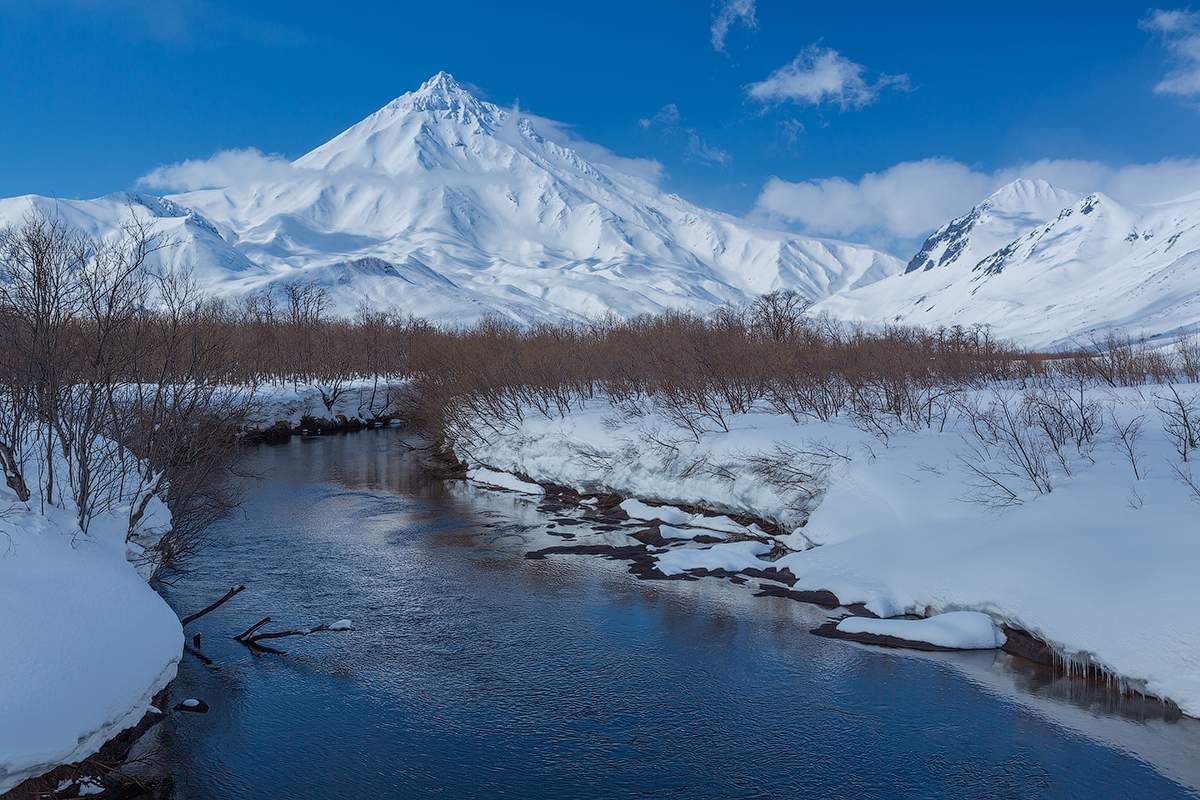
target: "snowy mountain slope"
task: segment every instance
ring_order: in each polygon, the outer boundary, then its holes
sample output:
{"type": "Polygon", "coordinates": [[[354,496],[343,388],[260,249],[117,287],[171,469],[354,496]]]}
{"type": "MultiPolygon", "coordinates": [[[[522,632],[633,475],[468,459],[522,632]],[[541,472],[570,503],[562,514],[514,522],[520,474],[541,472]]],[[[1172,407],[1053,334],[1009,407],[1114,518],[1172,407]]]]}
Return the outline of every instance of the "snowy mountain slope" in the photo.
{"type": "Polygon", "coordinates": [[[92,200],[67,200],[31,195],[0,199],[0,227],[19,224],[30,215],[40,213],[59,218],[68,225],[88,235],[104,238],[119,235],[123,227],[133,216],[148,224],[151,231],[160,236],[164,246],[150,256],[151,266],[190,271],[203,286],[223,286],[261,279],[269,273],[226,242],[212,223],[197,212],[156,196],[130,193],[115,193],[92,200]]]}
{"type": "Polygon", "coordinates": [[[451,322],[467,322],[493,312],[522,321],[634,314],[676,308],[704,311],[775,289],[794,289],[813,299],[887,276],[903,267],[897,259],[866,247],[804,238],[754,227],[734,217],[698,208],[622,168],[627,162],[590,145],[567,138],[558,124],[481,101],[446,73],[437,74],[416,91],[404,95],[291,164],[283,164],[266,178],[159,198],[142,195],[117,195],[86,201],[25,197],[0,201],[0,225],[17,223],[32,207],[56,211],[91,234],[113,235],[131,209],[177,242],[159,258],[169,266],[193,268],[203,287],[214,294],[235,295],[300,279],[328,286],[335,310],[348,314],[361,303],[451,322]]]}
{"type": "Polygon", "coordinates": [[[1058,189],[1041,180],[1020,179],[1003,186],[966,214],[946,224],[926,239],[921,249],[909,262],[904,272],[910,273],[918,271],[968,269],[987,256],[1033,228],[1056,217],[1059,211],[1075,202],[1079,196],[1075,193],[1058,189]]]}
{"type": "Polygon", "coordinates": [[[1114,329],[1152,338],[1167,338],[1200,328],[1200,195],[1154,206],[1126,207],[1099,193],[1076,199],[1043,221],[1020,231],[1005,243],[999,240],[1026,221],[1044,214],[1062,194],[1042,183],[1035,193],[1018,181],[932,235],[904,273],[825,300],[817,307],[841,318],[934,326],[988,324],[996,334],[1014,338],[1029,346],[1065,346],[1114,329]],[[1005,198],[1005,217],[997,215],[988,204],[1002,192],[1005,198]]]}
{"type": "Polygon", "coordinates": [[[285,174],[260,182],[175,195],[170,199],[216,220],[239,251],[273,271],[258,283],[311,279],[331,288],[338,310],[348,311],[361,302],[443,320],[464,321],[493,311],[522,320],[596,316],[610,311],[622,316],[671,308],[704,310],[778,288],[793,288],[814,299],[891,274],[901,266],[894,258],[870,249],[755,229],[732,217],[700,209],[610,165],[591,162],[561,138],[555,125],[479,100],[447,74],[439,72],[418,90],[401,97],[294,162],[285,174]]]}

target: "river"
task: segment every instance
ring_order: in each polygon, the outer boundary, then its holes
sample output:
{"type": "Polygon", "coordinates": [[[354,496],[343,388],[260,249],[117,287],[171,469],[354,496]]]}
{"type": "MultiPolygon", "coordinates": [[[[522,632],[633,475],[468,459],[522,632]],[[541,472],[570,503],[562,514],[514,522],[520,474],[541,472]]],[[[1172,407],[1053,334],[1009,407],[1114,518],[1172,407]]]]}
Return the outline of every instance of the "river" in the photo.
{"type": "Polygon", "coordinates": [[[732,797],[871,798],[1167,798],[1200,796],[1200,723],[1165,719],[1157,705],[1119,699],[1078,683],[1049,677],[998,653],[912,654],[863,647],[808,634],[829,612],[784,598],[755,598],[747,588],[712,578],[694,582],[640,581],[620,563],[576,554],[529,561],[524,554],[583,531],[556,523],[519,496],[428,479],[399,431],[294,440],[246,451],[246,504],[212,532],[210,544],[164,592],[182,614],[202,607],[237,582],[248,590],[193,626],[209,663],[185,655],[172,698],[200,697],[211,706],[207,714],[173,713],[156,734],[180,798],[719,798],[732,797]],[[253,654],[229,637],[267,614],[282,628],[350,618],[357,630],[278,640],[287,655],[253,654]]]}

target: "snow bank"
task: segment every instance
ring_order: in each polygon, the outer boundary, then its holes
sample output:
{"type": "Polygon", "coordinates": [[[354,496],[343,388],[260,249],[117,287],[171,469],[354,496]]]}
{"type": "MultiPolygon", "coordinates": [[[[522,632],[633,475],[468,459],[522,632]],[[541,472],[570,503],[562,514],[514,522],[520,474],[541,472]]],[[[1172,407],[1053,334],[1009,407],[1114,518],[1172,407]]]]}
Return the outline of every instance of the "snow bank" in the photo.
{"type": "Polygon", "coordinates": [[[473,482],[489,487],[503,489],[529,495],[544,495],[545,491],[543,487],[538,484],[524,481],[511,474],[480,467],[468,471],[467,478],[473,482]]]}
{"type": "Polygon", "coordinates": [[[978,612],[960,611],[940,614],[924,619],[879,619],[863,617],[849,617],[839,621],[836,627],[839,632],[855,634],[871,634],[955,649],[994,649],[1003,646],[1006,638],[988,615],[978,612]]]}
{"type": "MultiPolygon", "coordinates": [[[[76,762],[96,752],[107,740],[137,723],[150,708],[151,698],[174,678],[184,643],[179,619],[130,562],[124,538],[127,508],[94,519],[86,536],[79,531],[72,512],[50,507],[45,515],[21,505],[6,487],[0,487],[0,508],[10,509],[0,524],[0,794],[60,764],[76,762]]],[[[155,499],[149,511],[156,524],[169,524],[169,512],[155,499]]]]}
{"type": "Polygon", "coordinates": [[[349,380],[329,410],[323,401],[322,388],[327,396],[331,389],[315,384],[291,384],[279,385],[265,384],[255,389],[255,406],[246,425],[252,428],[266,428],[281,420],[297,426],[302,417],[333,418],[340,414],[350,419],[357,418],[365,420],[387,415],[393,411],[390,400],[400,383],[379,381],[369,378],[349,380]]]}
{"type": "Polygon", "coordinates": [[[722,539],[727,538],[727,534],[721,530],[700,529],[692,527],[686,528],[681,528],[664,524],[659,526],[660,535],[665,539],[692,539],[698,536],[708,536],[722,539]]]}
{"type": "MultiPolygon", "coordinates": [[[[710,515],[690,513],[671,505],[651,506],[636,499],[631,498],[621,502],[620,507],[633,520],[653,521],[658,520],[671,526],[686,526],[696,528],[703,528],[712,533],[722,534],[735,533],[747,535],[764,535],[759,527],[743,525],[724,515],[710,515]]],[[[698,532],[692,531],[687,537],[695,536],[698,532]]]]}
{"type": "MultiPolygon", "coordinates": [[[[1089,457],[1074,458],[1067,472],[1055,465],[1050,494],[1023,491],[1012,507],[998,508],[975,502],[962,422],[944,430],[894,431],[883,441],[844,421],[797,423],[782,415],[756,412],[729,418],[729,431],[709,432],[693,442],[659,416],[622,419],[602,400],[557,419],[530,413],[507,434],[467,446],[472,456],[493,466],[586,491],[610,491],[645,500],[703,506],[718,511],[746,513],[780,523],[789,533],[776,539],[792,551],[772,562],[763,558],[770,550],[751,541],[700,547],[684,542],[657,556],[659,569],[673,575],[692,569],[787,568],[797,579],[796,590],[831,590],[842,603],[861,603],[881,617],[973,610],[1042,638],[1068,661],[1083,661],[1126,680],[1131,687],[1175,701],[1189,715],[1200,716],[1200,583],[1193,574],[1200,561],[1200,505],[1171,469],[1180,459],[1167,438],[1152,387],[1090,391],[1122,423],[1139,416],[1146,418],[1136,447],[1143,475],[1137,478],[1108,421],[1089,457]],[[747,466],[749,454],[779,452],[779,448],[836,451],[810,502],[764,481],[747,466]]],[[[662,517],[671,511],[629,503],[630,516],[662,517]]],[[[1184,397],[1200,395],[1200,385],[1176,386],[1184,397]]]]}
{"type": "MultiPolygon", "coordinates": [[[[812,424],[800,429],[789,418],[767,412],[730,417],[730,431],[708,433],[697,442],[658,416],[632,421],[621,419],[606,402],[596,401],[562,418],[548,418],[532,410],[509,434],[466,444],[460,455],[469,461],[509,472],[520,472],[537,481],[569,486],[581,492],[612,492],[644,500],[700,506],[719,512],[745,514],[776,522],[789,530],[803,523],[807,515],[800,497],[771,486],[750,472],[743,459],[749,453],[771,452],[778,442],[804,441],[846,447],[874,444],[873,437],[842,424],[812,424]],[[687,471],[687,467],[703,462],[709,468],[687,471]]],[[[631,506],[650,519],[670,511],[644,506],[631,506]]],[[[667,524],[684,524],[665,518],[667,524]]]]}

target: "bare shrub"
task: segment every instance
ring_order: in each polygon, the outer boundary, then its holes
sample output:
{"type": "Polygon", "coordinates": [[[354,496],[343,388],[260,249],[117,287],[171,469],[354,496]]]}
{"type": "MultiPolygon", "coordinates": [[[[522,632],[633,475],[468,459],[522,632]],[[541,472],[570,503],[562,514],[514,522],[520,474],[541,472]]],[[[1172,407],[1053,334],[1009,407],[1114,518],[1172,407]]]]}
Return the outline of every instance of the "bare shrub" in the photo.
{"type": "Polygon", "coordinates": [[[1119,421],[1114,413],[1110,411],[1111,422],[1116,434],[1117,443],[1120,450],[1130,463],[1136,480],[1142,480],[1145,474],[1142,464],[1143,455],[1139,447],[1139,443],[1145,420],[1144,415],[1139,415],[1123,423],[1119,421]]]}
{"type": "Polygon", "coordinates": [[[1200,382],[1200,333],[1192,333],[1179,337],[1174,346],[1175,369],[1182,378],[1193,383],[1200,382]]]}
{"type": "Polygon", "coordinates": [[[1026,406],[1021,397],[1010,392],[993,390],[986,404],[964,403],[962,407],[969,422],[969,432],[965,437],[968,452],[959,455],[959,462],[973,478],[968,499],[988,506],[1001,507],[1020,504],[1025,493],[1050,494],[1053,488],[1050,460],[1054,452],[1041,431],[1025,414],[1026,406]]]}
{"type": "Polygon", "coordinates": [[[827,487],[829,473],[835,464],[850,460],[848,454],[830,445],[819,442],[812,442],[802,446],[778,442],[772,450],[747,454],[740,457],[740,462],[749,468],[750,473],[774,489],[782,496],[789,499],[789,507],[792,512],[806,516],[827,487]]]}
{"type": "Polygon", "coordinates": [[[1189,463],[1191,452],[1200,446],[1200,400],[1194,395],[1183,397],[1173,384],[1169,384],[1165,393],[1155,394],[1155,403],[1162,417],[1164,431],[1184,463],[1189,463]]]}

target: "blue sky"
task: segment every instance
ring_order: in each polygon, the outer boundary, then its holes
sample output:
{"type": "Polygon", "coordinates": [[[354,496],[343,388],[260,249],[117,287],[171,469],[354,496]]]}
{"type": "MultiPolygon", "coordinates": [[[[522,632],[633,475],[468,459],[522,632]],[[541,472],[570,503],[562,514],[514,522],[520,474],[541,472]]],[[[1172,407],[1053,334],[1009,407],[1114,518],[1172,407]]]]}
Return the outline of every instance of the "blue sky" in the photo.
{"type": "MultiPolygon", "coordinates": [[[[1170,180],[1191,181],[1198,131],[1200,13],[1158,17],[1143,3],[1010,2],[966,8],[960,3],[807,3],[784,0],[662,2],[388,3],[375,10],[306,2],[223,3],[219,0],[0,0],[1,196],[28,192],[78,198],[128,188],[158,165],[246,146],[295,158],[441,69],[479,87],[489,99],[571,124],[578,135],[623,155],[657,159],[664,167],[663,185],[697,202],[739,214],[773,215],[782,223],[849,238],[911,237],[927,220],[895,221],[895,208],[841,221],[820,219],[834,189],[850,187],[842,202],[904,203],[862,193],[884,191],[861,180],[911,162],[926,164],[908,179],[951,182],[952,205],[1039,160],[1082,160],[1091,171],[1069,173],[1068,182],[1116,185],[1133,167],[1174,159],[1170,180]],[[805,181],[844,177],[846,186],[805,181]],[[946,177],[947,164],[972,178],[946,177]]],[[[1131,193],[1136,200],[1163,177],[1155,174],[1131,193]]]]}

